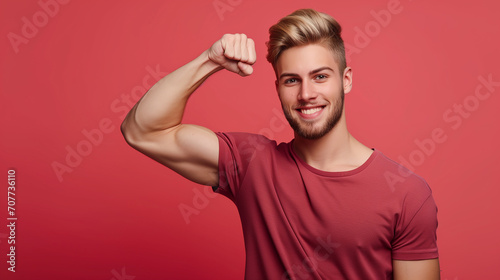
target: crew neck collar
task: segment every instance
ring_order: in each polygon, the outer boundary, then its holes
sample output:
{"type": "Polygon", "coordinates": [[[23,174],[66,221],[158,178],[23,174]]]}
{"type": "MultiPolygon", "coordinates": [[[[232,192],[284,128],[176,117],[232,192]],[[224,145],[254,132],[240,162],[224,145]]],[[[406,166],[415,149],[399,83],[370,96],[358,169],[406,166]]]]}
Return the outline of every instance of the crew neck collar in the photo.
{"type": "Polygon", "coordinates": [[[369,158],[361,165],[351,170],[334,172],[328,171],[324,171],[313,167],[300,158],[293,148],[293,140],[288,143],[288,148],[290,153],[297,163],[303,166],[310,171],[318,175],[329,177],[335,177],[348,176],[356,174],[362,171],[370,165],[370,163],[381,153],[377,149],[371,148],[373,151],[369,158]]]}

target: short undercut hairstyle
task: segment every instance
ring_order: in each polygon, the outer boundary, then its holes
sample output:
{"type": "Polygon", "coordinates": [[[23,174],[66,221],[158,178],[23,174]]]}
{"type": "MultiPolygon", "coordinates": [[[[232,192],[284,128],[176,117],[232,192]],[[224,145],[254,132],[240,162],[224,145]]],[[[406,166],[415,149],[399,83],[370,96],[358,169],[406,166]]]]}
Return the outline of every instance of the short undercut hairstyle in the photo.
{"type": "Polygon", "coordinates": [[[293,47],[311,44],[320,44],[331,49],[339,66],[340,74],[342,74],[347,65],[346,64],[344,43],[341,37],[341,26],[334,18],[327,14],[310,9],[300,9],[283,18],[269,29],[270,38],[266,44],[268,49],[267,59],[272,65],[275,70],[278,59],[283,51],[293,47]]]}

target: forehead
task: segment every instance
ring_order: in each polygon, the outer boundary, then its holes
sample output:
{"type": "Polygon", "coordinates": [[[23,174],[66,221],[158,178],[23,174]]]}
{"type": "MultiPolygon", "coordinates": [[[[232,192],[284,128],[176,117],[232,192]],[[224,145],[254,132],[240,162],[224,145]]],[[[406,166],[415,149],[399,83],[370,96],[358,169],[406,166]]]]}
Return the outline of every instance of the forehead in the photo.
{"type": "Polygon", "coordinates": [[[277,76],[284,72],[288,72],[295,73],[300,75],[305,74],[314,69],[317,69],[321,67],[327,66],[337,71],[338,67],[338,63],[336,61],[332,50],[320,44],[308,44],[308,45],[293,47],[282,52],[276,64],[276,68],[277,76]]]}

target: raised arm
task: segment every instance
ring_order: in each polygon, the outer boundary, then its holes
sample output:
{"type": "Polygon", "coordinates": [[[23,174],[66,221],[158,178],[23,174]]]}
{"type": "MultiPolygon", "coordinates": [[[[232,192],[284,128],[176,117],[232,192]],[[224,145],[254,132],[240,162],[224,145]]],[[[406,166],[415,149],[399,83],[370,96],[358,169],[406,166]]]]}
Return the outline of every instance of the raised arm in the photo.
{"type": "Polygon", "coordinates": [[[191,95],[209,76],[222,69],[237,73],[242,76],[250,75],[253,71],[252,66],[255,62],[256,58],[254,42],[243,34],[226,34],[197,58],[164,77],[153,86],[149,90],[130,111],[121,125],[122,134],[128,143],[137,150],[168,167],[188,179],[201,184],[213,186],[218,185],[218,138],[211,130],[197,125],[182,124],[182,119],[187,100],[191,95]]]}

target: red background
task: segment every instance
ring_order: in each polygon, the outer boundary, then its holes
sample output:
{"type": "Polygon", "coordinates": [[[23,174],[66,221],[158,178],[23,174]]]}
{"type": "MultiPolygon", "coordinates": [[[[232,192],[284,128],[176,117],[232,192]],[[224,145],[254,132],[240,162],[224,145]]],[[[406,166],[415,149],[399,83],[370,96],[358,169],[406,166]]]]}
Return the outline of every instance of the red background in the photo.
{"type": "Polygon", "coordinates": [[[342,24],[345,43],[358,49],[348,57],[354,72],[354,88],[346,97],[348,125],[352,134],[368,146],[375,147],[397,161],[410,165],[430,183],[439,209],[438,238],[443,279],[500,279],[499,158],[499,124],[500,87],[480,88],[480,93],[488,96],[480,100],[474,95],[482,77],[500,82],[499,64],[498,5],[492,1],[373,0],[369,1],[252,1],[248,0],[184,1],[72,1],[52,7],[52,15],[46,15],[39,1],[2,1],[0,5],[1,90],[0,163],[0,279],[243,279],[244,252],[241,228],[236,208],[224,197],[195,197],[196,191],[204,195],[206,188],[190,182],[127,146],[118,129],[124,114],[145,90],[141,85],[155,82],[146,68],[168,73],[197,56],[225,33],[245,33],[256,41],[258,58],[253,76],[243,78],[231,73],[220,72],[208,80],[189,102],[184,122],[200,124],[216,131],[245,131],[265,134],[281,141],[288,141],[292,135],[290,128],[282,129],[271,122],[280,106],[274,89],[272,69],[265,59],[268,28],[280,18],[299,8],[310,7],[331,14],[342,24]],[[16,169],[16,273],[7,272],[7,170],[16,169]],[[399,7],[387,22],[377,23],[375,14],[387,9],[388,4],[399,7]],[[23,36],[24,17],[40,26],[23,36]],[[442,129],[442,143],[426,141],[435,129],[442,129]],[[185,219],[179,209],[180,205],[199,211],[185,219]],[[66,161],[67,156],[77,149],[86,156],[70,158],[71,168],[66,161]],[[53,164],[65,165],[67,171],[57,176],[53,164]],[[465,102],[464,115],[449,110],[465,102]],[[11,43],[12,33],[24,38],[22,43],[11,43]],[[428,144],[423,150],[417,144],[420,140],[428,144]],[[91,145],[84,133],[94,135],[91,145]]]}

